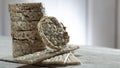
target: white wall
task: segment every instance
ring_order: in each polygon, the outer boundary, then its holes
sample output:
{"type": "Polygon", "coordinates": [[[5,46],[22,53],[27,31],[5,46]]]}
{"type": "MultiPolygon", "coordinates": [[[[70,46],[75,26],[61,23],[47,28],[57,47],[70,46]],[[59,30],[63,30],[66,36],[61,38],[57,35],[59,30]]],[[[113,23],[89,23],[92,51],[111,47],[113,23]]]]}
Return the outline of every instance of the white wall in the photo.
{"type": "Polygon", "coordinates": [[[0,0],[0,34],[1,36],[3,32],[2,31],[3,19],[2,21],[3,17],[3,7],[2,9],[3,5],[3,0],[0,0]]]}
{"type": "Polygon", "coordinates": [[[116,12],[118,12],[118,16],[117,21],[118,21],[117,26],[118,27],[117,32],[117,48],[120,48],[120,0],[118,0],[118,4],[117,2],[118,7],[118,11],[116,12]]]}
{"type": "Polygon", "coordinates": [[[58,20],[59,20],[64,23],[65,26],[67,26],[67,29],[69,33],[70,37],[70,43],[74,44],[78,44],[85,45],[86,43],[86,6],[87,8],[86,4],[87,0],[2,0],[5,2],[0,2],[4,4],[2,8],[4,8],[4,12],[1,14],[5,14],[3,15],[3,19],[4,25],[1,26],[3,26],[2,31],[5,31],[1,33],[3,33],[3,35],[10,35],[10,19],[8,11],[8,3],[23,2],[42,2],[45,6],[47,15],[54,16],[58,18],[58,20]]]}
{"type": "Polygon", "coordinates": [[[0,0],[0,11],[1,11],[0,14],[0,36],[2,34],[1,30],[2,32],[2,24],[1,26],[2,22],[1,18],[2,16],[2,9],[1,9],[2,7],[2,2],[0,0]]]}
{"type": "Polygon", "coordinates": [[[116,0],[88,0],[90,1],[89,4],[89,14],[90,12],[89,16],[90,14],[89,18],[91,18],[87,20],[89,20],[89,26],[90,30],[89,32],[90,34],[89,33],[90,44],[93,45],[100,46],[111,47],[115,47],[116,41],[115,42],[116,36],[115,37],[116,33],[116,22],[117,24],[116,19],[116,0]]]}

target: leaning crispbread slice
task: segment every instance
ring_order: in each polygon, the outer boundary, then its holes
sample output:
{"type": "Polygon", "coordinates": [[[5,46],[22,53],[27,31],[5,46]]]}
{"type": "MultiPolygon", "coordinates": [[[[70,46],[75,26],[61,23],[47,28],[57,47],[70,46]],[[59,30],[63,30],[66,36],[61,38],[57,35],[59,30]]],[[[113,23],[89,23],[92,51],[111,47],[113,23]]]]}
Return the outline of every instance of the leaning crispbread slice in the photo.
{"type": "Polygon", "coordinates": [[[59,51],[54,51],[52,52],[48,50],[41,51],[31,54],[26,55],[16,58],[13,59],[16,61],[16,62],[28,64],[32,64],[43,61],[44,60],[48,59],[52,57],[66,53],[70,52],[71,51],[75,50],[79,48],[78,46],[67,46],[67,47],[59,51]]]}
{"type": "Polygon", "coordinates": [[[59,50],[65,47],[66,45],[69,41],[69,36],[66,30],[66,29],[62,23],[58,22],[58,21],[55,17],[45,16],[39,21],[38,26],[38,30],[39,34],[41,37],[43,41],[44,42],[48,45],[47,46],[53,49],[59,49],[59,50]]]}
{"type": "Polygon", "coordinates": [[[75,65],[80,64],[80,60],[71,53],[67,53],[65,54],[59,55],[46,60],[45,60],[40,63],[44,64],[48,64],[49,66],[49,64],[56,65],[75,65]]]}

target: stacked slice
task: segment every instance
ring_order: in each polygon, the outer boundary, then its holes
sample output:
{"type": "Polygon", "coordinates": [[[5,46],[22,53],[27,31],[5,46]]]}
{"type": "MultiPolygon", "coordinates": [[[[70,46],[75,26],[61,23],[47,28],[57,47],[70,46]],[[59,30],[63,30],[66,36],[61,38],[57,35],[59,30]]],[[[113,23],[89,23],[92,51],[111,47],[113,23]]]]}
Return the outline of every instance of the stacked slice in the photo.
{"type": "Polygon", "coordinates": [[[35,52],[40,51],[45,49],[45,46],[42,41],[41,38],[38,33],[37,28],[38,27],[36,27],[39,21],[44,15],[45,14],[44,9],[41,3],[18,3],[16,4],[9,4],[9,8],[11,23],[11,34],[13,41],[12,39],[13,45],[13,57],[24,56],[22,55],[30,54],[35,52]]]}

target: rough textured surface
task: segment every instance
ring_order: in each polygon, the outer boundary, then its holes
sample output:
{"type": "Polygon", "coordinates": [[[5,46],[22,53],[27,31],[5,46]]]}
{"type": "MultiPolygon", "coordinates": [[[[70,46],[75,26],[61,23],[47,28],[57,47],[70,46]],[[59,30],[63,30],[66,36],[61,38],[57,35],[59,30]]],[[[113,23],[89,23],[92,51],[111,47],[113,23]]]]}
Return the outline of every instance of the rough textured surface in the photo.
{"type": "Polygon", "coordinates": [[[14,4],[9,4],[9,9],[11,20],[12,21],[26,21],[30,20],[28,21],[35,20],[39,21],[42,16],[44,16],[45,12],[44,10],[45,10],[42,5],[42,3],[18,3],[14,4]]]}
{"type": "Polygon", "coordinates": [[[13,56],[16,57],[22,56],[28,54],[34,53],[35,52],[40,51],[45,49],[43,42],[39,40],[29,40],[31,41],[27,40],[13,40],[13,56]]]}
{"type": "Polygon", "coordinates": [[[44,50],[46,48],[41,38],[41,36],[40,38],[38,33],[35,32],[37,31],[16,31],[12,33],[11,34],[13,40],[12,44],[13,42],[13,57],[23,56],[24,55],[33,53],[39,51],[44,50]]]}
{"type": "Polygon", "coordinates": [[[11,20],[12,21],[27,21],[25,20],[30,21],[38,21],[42,18],[40,17],[43,17],[44,13],[40,12],[35,12],[25,11],[27,12],[19,13],[10,12],[11,20]]]}
{"type": "Polygon", "coordinates": [[[12,29],[11,34],[11,36],[16,39],[26,39],[30,40],[31,39],[35,39],[39,37],[39,35],[37,31],[38,30],[28,31],[13,31],[12,29]]]}
{"type": "Polygon", "coordinates": [[[39,33],[42,38],[42,40],[46,43],[48,47],[55,49],[60,49],[64,48],[69,41],[69,36],[66,30],[66,28],[62,23],[58,22],[58,20],[54,17],[44,16],[40,21],[38,24],[38,29],[39,33]]]}
{"type": "Polygon", "coordinates": [[[27,10],[32,11],[43,11],[44,13],[44,6],[43,8],[42,3],[19,3],[15,4],[9,4],[9,11],[16,12],[23,12],[27,10]]]}
{"type": "Polygon", "coordinates": [[[28,30],[30,31],[31,30],[36,30],[37,29],[36,25],[37,27],[38,21],[18,21],[16,22],[11,22],[11,30],[16,31],[25,30],[23,31],[28,30]]]}

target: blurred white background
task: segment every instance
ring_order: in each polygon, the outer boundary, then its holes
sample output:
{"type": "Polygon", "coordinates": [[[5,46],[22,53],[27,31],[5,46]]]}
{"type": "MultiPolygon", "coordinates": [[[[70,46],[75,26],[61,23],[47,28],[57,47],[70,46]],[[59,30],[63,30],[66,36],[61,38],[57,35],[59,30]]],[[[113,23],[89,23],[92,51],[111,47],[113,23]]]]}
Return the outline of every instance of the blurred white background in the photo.
{"type": "Polygon", "coordinates": [[[83,45],[87,45],[91,46],[92,45],[97,46],[101,46],[113,48],[120,48],[120,42],[119,44],[120,34],[120,20],[119,22],[120,14],[120,1],[118,0],[0,0],[0,35],[3,36],[10,36],[10,19],[8,9],[8,5],[9,3],[24,2],[41,2],[43,3],[46,10],[46,14],[50,16],[55,16],[59,21],[63,22],[64,25],[67,26],[67,31],[69,32],[70,38],[70,42],[68,43],[75,44],[83,45]]]}

